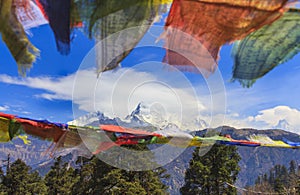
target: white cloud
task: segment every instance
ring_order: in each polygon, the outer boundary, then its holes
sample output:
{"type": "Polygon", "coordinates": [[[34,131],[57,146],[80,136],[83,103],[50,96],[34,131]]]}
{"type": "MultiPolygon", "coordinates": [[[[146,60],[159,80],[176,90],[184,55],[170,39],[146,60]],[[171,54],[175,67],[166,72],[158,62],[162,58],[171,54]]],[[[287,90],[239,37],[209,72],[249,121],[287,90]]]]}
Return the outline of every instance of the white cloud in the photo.
{"type": "Polygon", "coordinates": [[[7,111],[9,108],[9,106],[5,105],[4,106],[0,106],[0,111],[7,111]]]}
{"type": "MultiPolygon", "coordinates": [[[[210,112],[211,105],[210,98],[203,86],[196,86],[196,93],[189,82],[183,75],[177,74],[172,74],[158,70],[154,73],[137,69],[122,68],[117,71],[103,73],[98,80],[94,70],[81,70],[74,74],[58,78],[42,77],[30,77],[21,79],[4,75],[0,75],[0,82],[24,86],[32,88],[44,90],[42,93],[36,95],[36,97],[52,100],[56,99],[63,100],[73,100],[74,104],[78,105],[79,109],[84,111],[91,112],[100,110],[110,117],[123,117],[130,113],[136,106],[140,102],[144,102],[150,105],[158,106],[163,112],[167,114],[166,118],[179,121],[187,122],[199,117],[214,127],[221,125],[227,125],[239,128],[253,128],[264,129],[281,127],[293,132],[299,133],[300,125],[300,111],[296,109],[286,106],[277,106],[272,108],[255,111],[262,99],[257,98],[257,93],[243,92],[247,94],[247,98],[240,98],[240,94],[236,91],[227,91],[230,102],[227,115],[216,112],[211,117],[210,112]],[[252,116],[243,111],[250,107],[253,113],[258,113],[252,116]],[[282,121],[289,125],[282,126],[282,121]],[[249,101],[249,98],[256,101],[255,102],[249,101]],[[237,106],[231,102],[235,102],[239,105],[237,106]]],[[[9,108],[6,106],[0,106],[0,111],[4,111],[9,108]]]]}
{"type": "Polygon", "coordinates": [[[58,78],[42,77],[29,77],[21,79],[14,77],[13,77],[6,75],[0,75],[0,82],[11,84],[19,85],[37,89],[42,89],[52,93],[54,94],[41,94],[40,96],[50,100],[55,99],[71,100],[72,96],[72,89],[74,77],[74,75],[72,75],[65,77],[58,78]]]}
{"type": "Polygon", "coordinates": [[[273,128],[279,128],[281,127],[281,123],[283,122],[287,125],[285,125],[286,130],[288,130],[292,131],[296,133],[300,133],[300,111],[296,109],[288,107],[289,106],[278,106],[273,108],[260,111],[258,115],[254,117],[252,122],[261,122],[265,123],[268,127],[273,128]]]}
{"type": "Polygon", "coordinates": [[[180,121],[186,121],[195,119],[200,112],[208,108],[199,101],[198,94],[202,90],[201,86],[197,86],[197,94],[191,84],[181,72],[174,72],[164,71],[158,67],[155,72],[150,72],[140,67],[135,69],[123,68],[116,71],[104,73],[97,79],[94,69],[81,70],[74,74],[58,78],[44,77],[30,77],[21,79],[4,75],[0,75],[0,82],[24,86],[43,90],[41,94],[36,94],[36,97],[51,100],[73,100],[74,104],[78,105],[79,109],[89,112],[100,111],[111,117],[123,117],[127,115],[136,107],[139,102],[144,102],[150,105],[160,105],[166,115],[166,118],[171,118],[180,121]]]}
{"type": "Polygon", "coordinates": [[[255,126],[255,123],[251,123],[250,121],[245,118],[240,117],[240,115],[236,113],[227,113],[226,115],[222,114],[217,114],[210,117],[204,116],[202,116],[202,119],[206,121],[212,121],[211,124],[215,124],[214,125],[210,127],[215,128],[216,128],[220,126],[230,126],[236,128],[254,128],[254,127],[259,129],[261,127],[255,126]]]}
{"type": "MultiPolygon", "coordinates": [[[[231,126],[237,128],[245,128],[268,129],[280,129],[300,134],[300,111],[296,109],[291,108],[287,106],[277,106],[272,108],[259,111],[257,115],[251,116],[245,116],[243,117],[235,113],[231,113],[227,114],[224,121],[224,125],[231,126]]],[[[214,117],[220,117],[221,119],[222,115],[218,115],[214,117]]]]}

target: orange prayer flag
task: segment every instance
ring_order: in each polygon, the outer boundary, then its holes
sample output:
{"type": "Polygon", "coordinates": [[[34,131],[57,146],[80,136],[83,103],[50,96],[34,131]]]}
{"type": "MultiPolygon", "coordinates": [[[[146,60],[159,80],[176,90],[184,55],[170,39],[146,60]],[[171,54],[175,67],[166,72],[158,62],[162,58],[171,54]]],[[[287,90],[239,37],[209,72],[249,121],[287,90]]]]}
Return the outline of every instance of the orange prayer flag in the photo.
{"type": "Polygon", "coordinates": [[[267,0],[263,1],[259,0],[174,0],[168,17],[165,26],[165,36],[167,53],[164,62],[174,65],[185,66],[192,66],[196,68],[204,69],[209,72],[213,72],[217,66],[212,60],[217,60],[219,51],[222,45],[228,43],[241,39],[265,25],[271,23],[280,17],[287,10],[285,8],[289,0],[267,0]]]}
{"type": "Polygon", "coordinates": [[[17,122],[21,123],[22,127],[25,132],[26,133],[31,135],[36,136],[42,139],[50,139],[54,141],[54,142],[58,142],[62,136],[63,136],[66,131],[57,126],[57,125],[40,122],[26,119],[16,118],[17,122]]]}

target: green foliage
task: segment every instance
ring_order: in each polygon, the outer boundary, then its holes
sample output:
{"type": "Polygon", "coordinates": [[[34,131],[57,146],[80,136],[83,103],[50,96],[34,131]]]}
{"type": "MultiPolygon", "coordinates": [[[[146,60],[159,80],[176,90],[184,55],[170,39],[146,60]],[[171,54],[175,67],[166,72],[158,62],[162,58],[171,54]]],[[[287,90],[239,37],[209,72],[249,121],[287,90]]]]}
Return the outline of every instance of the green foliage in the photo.
{"type": "MultiPolygon", "coordinates": [[[[81,164],[80,168],[76,169],[72,168],[59,157],[55,160],[54,164],[44,178],[41,178],[37,172],[32,172],[30,167],[20,160],[15,161],[11,166],[8,158],[6,167],[9,167],[6,174],[0,168],[0,195],[39,194],[46,194],[53,195],[62,194],[66,195],[77,194],[99,194],[103,195],[118,194],[134,195],[137,194],[141,195],[156,194],[167,194],[167,188],[159,179],[167,177],[164,169],[160,168],[155,170],[143,171],[129,171],[116,168],[105,163],[95,157],[88,159],[80,158],[81,164]]],[[[137,162],[148,161],[148,163],[153,163],[150,159],[154,157],[150,155],[145,159],[135,159],[137,162]]],[[[143,146],[136,146],[135,150],[142,150],[147,149],[143,146]]]]}
{"type": "Polygon", "coordinates": [[[30,167],[25,164],[25,163],[18,159],[18,160],[14,162],[11,166],[7,166],[10,168],[7,171],[7,172],[6,176],[4,176],[2,185],[4,186],[3,190],[1,190],[3,194],[12,194],[16,195],[21,194],[19,195],[30,194],[47,194],[47,188],[45,184],[37,172],[34,172],[30,173],[31,169],[30,167]]]}
{"type": "Polygon", "coordinates": [[[252,191],[263,191],[267,193],[289,194],[299,194],[300,190],[300,174],[299,169],[297,170],[296,162],[295,161],[291,161],[288,170],[285,166],[281,165],[276,165],[272,168],[270,169],[269,174],[270,175],[265,174],[261,177],[260,175],[255,182],[255,186],[248,188],[252,191]]]}
{"type": "Polygon", "coordinates": [[[45,177],[45,182],[49,189],[47,194],[54,194],[52,195],[60,194],[64,194],[69,195],[67,194],[72,194],[72,190],[79,179],[79,177],[76,173],[74,169],[72,167],[68,168],[68,164],[66,163],[65,162],[62,166],[62,162],[61,157],[58,157],[55,162],[51,169],[47,174],[45,177]]]}
{"type": "Polygon", "coordinates": [[[4,181],[5,177],[4,173],[1,167],[0,168],[0,195],[2,195],[6,194],[7,190],[6,186],[4,185],[4,181]]]}
{"type": "Polygon", "coordinates": [[[234,59],[233,78],[232,80],[237,80],[245,87],[251,87],[256,81],[258,79],[262,77],[277,66],[293,58],[300,50],[300,36],[299,31],[300,17],[300,13],[299,9],[290,9],[289,11],[285,12],[283,16],[271,24],[270,25],[266,25],[258,30],[253,32],[241,41],[235,43],[232,53],[234,59]]]}
{"type": "Polygon", "coordinates": [[[289,172],[290,175],[296,175],[297,166],[295,161],[293,159],[290,163],[289,172]]]}
{"type": "MultiPolygon", "coordinates": [[[[166,177],[164,169],[160,168],[155,170],[143,171],[131,171],[119,169],[111,166],[103,162],[94,156],[91,160],[86,162],[79,171],[80,177],[77,187],[73,193],[76,194],[128,194],[167,194],[166,190],[167,188],[161,181],[160,179],[166,177]],[[79,185],[83,183],[85,185],[79,185]]],[[[148,163],[152,163],[153,156],[148,156],[148,158],[142,159],[135,159],[134,162],[143,162],[148,161],[148,163]]],[[[133,147],[137,150],[141,150],[146,149],[141,146],[133,147]]]]}
{"type": "Polygon", "coordinates": [[[295,189],[297,194],[300,194],[300,177],[297,182],[296,187],[295,189]]]}
{"type": "Polygon", "coordinates": [[[187,169],[185,179],[185,185],[181,189],[181,194],[236,194],[236,189],[226,184],[234,184],[237,178],[239,170],[238,164],[240,157],[237,152],[237,148],[236,147],[221,145],[214,145],[208,153],[203,156],[199,156],[199,148],[196,148],[193,154],[193,157],[190,162],[190,167],[187,169]]]}

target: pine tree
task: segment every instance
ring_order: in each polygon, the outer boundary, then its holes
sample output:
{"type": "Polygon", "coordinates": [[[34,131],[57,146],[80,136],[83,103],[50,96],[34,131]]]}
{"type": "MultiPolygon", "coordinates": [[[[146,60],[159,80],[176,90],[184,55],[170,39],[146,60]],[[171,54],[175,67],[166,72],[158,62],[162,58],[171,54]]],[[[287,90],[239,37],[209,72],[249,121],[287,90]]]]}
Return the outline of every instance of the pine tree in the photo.
{"type": "Polygon", "coordinates": [[[297,182],[297,184],[295,188],[296,194],[300,194],[300,177],[297,182]]]}
{"type": "Polygon", "coordinates": [[[274,188],[275,192],[280,193],[280,194],[285,193],[286,190],[288,185],[288,171],[286,167],[282,165],[275,165],[273,169],[274,171],[274,188]]]}
{"type": "Polygon", "coordinates": [[[296,175],[296,170],[297,168],[296,161],[292,160],[290,163],[289,172],[290,175],[296,175]]]}
{"type": "Polygon", "coordinates": [[[300,166],[298,166],[297,175],[297,183],[295,189],[297,194],[300,194],[300,166]]]}
{"type": "Polygon", "coordinates": [[[47,194],[47,188],[45,184],[37,172],[30,173],[31,169],[31,168],[24,163],[24,162],[19,159],[13,163],[7,171],[7,175],[6,175],[3,183],[5,186],[7,190],[7,194],[12,194],[16,195],[21,194],[47,194]]]}
{"type": "MultiPolygon", "coordinates": [[[[122,174],[126,181],[133,183],[138,183],[146,193],[147,194],[167,194],[167,186],[164,185],[161,181],[162,178],[167,178],[170,176],[166,174],[166,170],[162,168],[157,168],[153,170],[141,171],[130,171],[122,170],[122,174]]],[[[148,155],[143,156],[139,156],[139,155],[135,157],[131,160],[129,159],[130,162],[132,167],[136,168],[137,167],[141,167],[149,169],[154,166],[151,165],[156,164],[154,160],[154,155],[151,153],[146,154],[148,155]]],[[[149,150],[146,145],[133,145],[135,146],[126,147],[132,150],[143,151],[149,151],[149,150]]]]}
{"type": "MultiPolygon", "coordinates": [[[[255,186],[251,188],[255,191],[262,191],[266,193],[290,194],[299,194],[299,177],[297,174],[298,169],[297,171],[296,162],[291,160],[290,164],[289,169],[282,165],[276,165],[272,168],[270,169],[268,177],[265,173],[264,176],[265,177],[269,179],[265,180],[264,180],[260,183],[255,183],[255,186]]],[[[258,177],[257,182],[260,178],[262,177],[258,177]]]]}
{"type": "Polygon", "coordinates": [[[268,181],[268,177],[266,173],[263,175],[262,183],[263,182],[267,182],[268,181]]]}
{"type": "Polygon", "coordinates": [[[81,167],[77,169],[76,168],[75,172],[79,177],[78,181],[77,182],[72,190],[73,194],[86,194],[88,188],[89,190],[88,183],[91,179],[92,170],[93,166],[87,167],[90,163],[91,164],[93,163],[91,162],[94,157],[92,159],[88,159],[84,157],[81,157],[79,156],[76,162],[77,165],[81,167]]]}
{"type": "Polygon", "coordinates": [[[167,187],[162,183],[160,179],[164,177],[168,177],[165,174],[165,170],[161,168],[157,168],[159,169],[144,171],[130,171],[122,170],[122,174],[124,179],[132,183],[139,183],[139,185],[143,188],[147,195],[148,194],[166,194],[167,187]]]}
{"type": "MultiPolygon", "coordinates": [[[[2,167],[0,169],[0,195],[4,195],[4,194],[6,195],[8,191],[8,188],[6,187],[7,183],[7,179],[2,169],[2,167]]],[[[10,164],[10,154],[8,154],[7,159],[8,160],[1,160],[7,164],[2,166],[5,167],[6,166],[6,170],[9,170],[10,164]]]]}
{"type": "Polygon", "coordinates": [[[193,157],[190,162],[190,167],[187,169],[185,179],[185,185],[181,189],[181,194],[236,194],[236,189],[227,184],[234,184],[237,178],[239,170],[238,164],[240,157],[237,152],[237,148],[233,146],[218,145],[214,145],[208,153],[203,156],[199,156],[199,148],[196,148],[193,154],[193,157]]]}
{"type": "MultiPolygon", "coordinates": [[[[115,168],[109,166],[95,157],[91,158],[93,159],[88,160],[85,163],[79,171],[79,175],[80,177],[78,182],[75,186],[73,193],[78,194],[83,194],[81,195],[88,194],[97,194],[101,192],[105,185],[108,185],[103,181],[102,181],[106,174],[107,174],[115,168]]],[[[112,180],[111,183],[113,182],[112,180]]]]}
{"type": "MultiPolygon", "coordinates": [[[[80,171],[80,179],[78,183],[77,188],[72,192],[75,194],[101,194],[105,195],[114,194],[142,194],[167,194],[166,189],[168,188],[159,180],[163,177],[165,177],[165,170],[159,168],[155,170],[143,171],[134,171],[124,170],[117,168],[111,166],[103,162],[96,157],[93,157],[91,160],[83,165],[80,171]]],[[[134,159],[135,162],[146,161],[148,160],[148,163],[152,163],[151,158],[153,158],[152,156],[148,156],[149,159],[134,159]]],[[[145,148],[141,148],[138,145],[136,149],[147,149],[145,148]]]]}
{"type": "Polygon", "coordinates": [[[78,181],[79,180],[79,176],[77,175],[75,170],[71,167],[68,168],[68,164],[62,162],[61,157],[58,157],[55,161],[53,166],[52,166],[50,171],[46,174],[45,179],[44,179],[49,189],[47,194],[54,194],[52,195],[60,194],[64,194],[69,195],[67,194],[72,194],[72,191],[75,185],[78,181]]]}
{"type": "Polygon", "coordinates": [[[1,167],[0,168],[0,195],[2,195],[6,194],[7,190],[6,186],[4,184],[4,180],[6,179],[3,171],[1,167]]]}
{"type": "Polygon", "coordinates": [[[283,194],[284,192],[284,188],[285,190],[284,186],[285,187],[281,180],[278,178],[275,179],[274,188],[275,192],[280,193],[278,194],[283,194]]]}
{"type": "Polygon", "coordinates": [[[297,168],[296,161],[292,160],[289,165],[291,166],[289,166],[288,181],[288,186],[287,184],[288,189],[289,189],[293,192],[297,191],[296,190],[296,186],[297,188],[298,183],[297,168]]]}
{"type": "MultiPolygon", "coordinates": [[[[258,176],[258,177],[255,181],[255,185],[258,185],[262,183],[263,182],[260,176],[258,176]]],[[[249,186],[248,185],[248,187],[249,187],[249,186]]]]}

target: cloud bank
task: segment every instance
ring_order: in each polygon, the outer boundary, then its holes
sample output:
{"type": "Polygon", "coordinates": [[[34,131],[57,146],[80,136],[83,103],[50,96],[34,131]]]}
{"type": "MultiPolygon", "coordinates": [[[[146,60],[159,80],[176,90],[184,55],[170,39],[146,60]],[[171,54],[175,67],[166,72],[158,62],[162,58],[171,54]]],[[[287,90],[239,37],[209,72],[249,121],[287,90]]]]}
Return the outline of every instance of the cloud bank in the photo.
{"type": "MultiPolygon", "coordinates": [[[[257,110],[252,115],[243,111],[255,107],[263,100],[256,94],[247,94],[247,98],[240,99],[240,94],[236,90],[232,91],[227,91],[227,97],[230,97],[229,105],[231,110],[228,110],[224,120],[224,114],[217,112],[212,115],[209,114],[212,104],[205,85],[194,86],[181,74],[172,74],[159,70],[154,73],[146,70],[123,68],[117,71],[104,73],[97,79],[94,69],[81,70],[76,73],[66,76],[57,78],[45,77],[33,77],[23,78],[11,77],[7,75],[0,75],[0,82],[4,83],[17,85],[42,90],[35,97],[51,100],[65,100],[72,101],[79,109],[87,112],[100,111],[111,117],[125,117],[136,107],[138,103],[143,102],[161,109],[161,113],[164,113],[166,120],[177,121],[181,121],[185,123],[192,122],[200,118],[208,123],[212,120],[223,121],[214,125],[227,125],[239,128],[244,128],[248,127],[262,129],[276,128],[286,130],[300,134],[300,110],[284,105],[269,106],[265,109],[257,110]],[[247,104],[251,100],[251,104],[247,104]]],[[[5,111],[10,108],[7,106],[0,106],[0,111],[5,111]]]]}
{"type": "Polygon", "coordinates": [[[45,77],[35,77],[19,78],[6,75],[0,75],[0,82],[10,84],[22,86],[41,90],[40,93],[35,94],[35,97],[50,100],[67,100],[71,101],[75,104],[74,108],[75,116],[78,108],[78,114],[79,110],[89,112],[100,111],[111,117],[124,117],[129,114],[141,101],[155,107],[159,107],[167,120],[175,120],[181,122],[187,123],[195,118],[199,113],[209,109],[199,100],[198,95],[200,90],[207,91],[204,87],[198,86],[196,91],[187,78],[180,71],[171,73],[167,71],[163,71],[158,65],[155,73],[149,72],[143,67],[129,68],[123,68],[116,71],[102,73],[98,79],[93,69],[80,70],[73,74],[66,76],[57,78],[45,77]]]}

